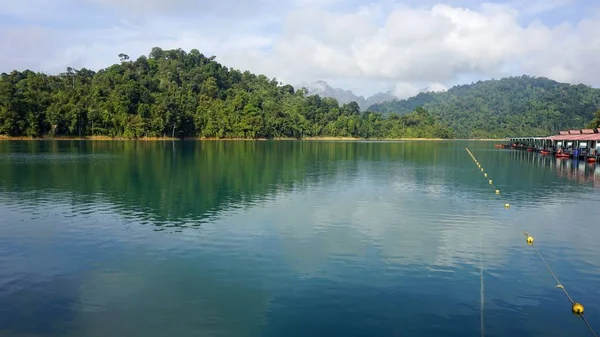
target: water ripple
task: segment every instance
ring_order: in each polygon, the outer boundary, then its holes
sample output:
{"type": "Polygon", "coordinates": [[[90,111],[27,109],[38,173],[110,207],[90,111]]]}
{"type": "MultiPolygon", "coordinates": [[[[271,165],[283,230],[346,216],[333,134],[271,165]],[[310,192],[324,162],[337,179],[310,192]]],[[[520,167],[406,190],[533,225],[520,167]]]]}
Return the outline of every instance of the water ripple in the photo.
{"type": "Polygon", "coordinates": [[[599,321],[600,246],[594,241],[600,234],[594,210],[600,200],[593,178],[597,172],[585,166],[539,161],[510,152],[475,150],[503,192],[501,200],[464,157],[464,144],[402,143],[242,143],[231,145],[217,143],[107,145],[103,153],[86,153],[88,144],[70,145],[56,153],[26,153],[0,147],[0,307],[0,325],[20,335],[242,335],[246,336],[409,335],[479,336],[479,282],[481,253],[484,267],[486,330],[489,335],[532,336],[569,333],[580,328],[569,315],[568,305],[539,258],[524,242],[524,229],[534,234],[542,252],[570,292],[585,302],[590,321],[599,321]],[[503,209],[504,200],[511,202],[511,210],[503,209]],[[44,327],[34,332],[32,325],[44,327]]]}

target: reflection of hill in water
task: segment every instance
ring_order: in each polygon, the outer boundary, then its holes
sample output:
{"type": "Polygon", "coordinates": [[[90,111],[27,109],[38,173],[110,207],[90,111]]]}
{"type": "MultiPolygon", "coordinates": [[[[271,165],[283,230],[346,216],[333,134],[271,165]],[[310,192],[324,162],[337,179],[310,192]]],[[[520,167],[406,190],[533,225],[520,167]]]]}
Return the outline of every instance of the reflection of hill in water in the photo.
{"type": "MultiPolygon", "coordinates": [[[[0,212],[8,224],[0,239],[1,245],[16,261],[8,279],[23,287],[34,284],[42,296],[31,297],[27,292],[15,292],[3,298],[6,308],[41,308],[26,318],[44,324],[72,324],[73,336],[138,335],[175,335],[180,331],[210,331],[224,335],[312,335],[316,327],[343,334],[400,331],[409,335],[445,335],[447,327],[478,323],[479,270],[481,251],[485,246],[486,313],[498,320],[496,335],[526,335],[528,331],[512,327],[509,322],[539,313],[532,323],[554,331],[572,330],[549,309],[563,304],[539,258],[523,243],[522,230],[533,232],[562,281],[587,294],[598,282],[598,230],[591,212],[600,195],[586,192],[586,185],[559,177],[552,161],[531,153],[490,149],[487,143],[449,142],[367,143],[295,142],[72,142],[0,143],[0,212]],[[507,213],[463,149],[467,144],[516,206],[507,213]],[[200,231],[191,230],[182,235],[167,235],[127,224],[141,222],[163,227],[180,227],[209,220],[200,231]],[[58,303],[75,303],[60,306],[60,319],[47,314],[58,303]],[[374,328],[364,322],[366,316],[380,324],[374,328]],[[345,319],[351,322],[340,329],[337,323],[345,319]],[[435,327],[422,327],[433,320],[435,327]]],[[[4,322],[16,322],[25,335],[28,327],[15,310],[7,315],[4,322]]],[[[477,324],[467,330],[477,334],[477,324]]]]}
{"type": "MultiPolygon", "coordinates": [[[[280,192],[317,185],[334,187],[357,177],[366,171],[378,171],[366,179],[388,179],[390,188],[413,189],[424,189],[433,194],[445,188],[461,194],[489,193],[483,179],[479,176],[464,150],[465,145],[470,146],[496,182],[513,202],[528,203],[540,202],[550,193],[556,193],[560,182],[556,178],[556,172],[563,172],[563,165],[555,166],[555,158],[542,158],[536,154],[517,151],[500,151],[488,150],[490,143],[446,142],[307,142],[285,141],[272,142],[234,141],[203,142],[101,142],[56,141],[52,142],[0,142],[0,189],[17,199],[60,198],[91,207],[98,198],[113,204],[125,214],[156,225],[184,226],[190,223],[197,224],[218,215],[226,209],[244,207],[273,197],[280,192]]],[[[560,193],[577,193],[581,187],[570,185],[560,186],[560,193]]]]}

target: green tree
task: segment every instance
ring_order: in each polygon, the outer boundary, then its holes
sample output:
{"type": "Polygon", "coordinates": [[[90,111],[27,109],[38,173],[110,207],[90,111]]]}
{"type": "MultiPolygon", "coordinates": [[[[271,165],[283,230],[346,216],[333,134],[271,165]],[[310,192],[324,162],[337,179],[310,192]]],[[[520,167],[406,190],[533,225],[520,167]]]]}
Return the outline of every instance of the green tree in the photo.
{"type": "Polygon", "coordinates": [[[308,94],[306,89],[295,90],[292,86],[279,83],[276,79],[228,68],[215,61],[215,56],[206,57],[198,51],[165,50],[155,46],[148,56],[141,56],[132,62],[126,54],[118,54],[121,62],[95,72],[83,68],[78,70],[70,67],[64,73],[54,76],[28,71],[0,75],[0,134],[14,136],[85,136],[100,135],[114,137],[218,137],[263,138],[286,137],[301,138],[309,136],[344,136],[378,138],[407,136],[422,137],[451,137],[445,120],[423,109],[399,118],[378,113],[362,113],[355,102],[341,105],[334,99],[308,94]]]}
{"type": "Polygon", "coordinates": [[[481,81],[467,85],[456,86],[445,92],[437,93],[423,93],[405,100],[398,100],[372,105],[367,111],[379,112],[385,115],[395,114],[404,115],[421,106],[451,127],[459,137],[493,137],[545,135],[553,134],[562,129],[573,128],[580,128],[593,118],[594,112],[600,108],[600,90],[587,86],[561,83],[540,77],[520,76],[497,80],[481,81]]]}
{"type": "Polygon", "coordinates": [[[591,128],[600,128],[600,110],[597,110],[595,114],[593,119],[589,126],[591,128]]]}

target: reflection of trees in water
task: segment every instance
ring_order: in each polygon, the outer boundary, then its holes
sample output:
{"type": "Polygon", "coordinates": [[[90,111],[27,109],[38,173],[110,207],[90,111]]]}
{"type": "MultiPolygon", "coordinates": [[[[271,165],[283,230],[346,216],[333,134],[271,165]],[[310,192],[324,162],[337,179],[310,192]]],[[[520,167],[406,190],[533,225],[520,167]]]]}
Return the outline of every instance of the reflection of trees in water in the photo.
{"type": "Polygon", "coordinates": [[[432,163],[448,144],[438,145],[429,143],[319,142],[280,141],[152,142],[115,141],[110,142],[53,141],[49,142],[8,142],[0,144],[0,152],[6,156],[0,159],[1,187],[4,191],[19,192],[13,195],[18,198],[25,191],[44,194],[51,193],[53,197],[93,206],[98,199],[112,203],[125,214],[158,225],[184,226],[199,223],[215,216],[222,210],[248,206],[271,197],[278,192],[302,187],[308,184],[333,184],[340,173],[353,176],[359,170],[358,163],[362,161],[383,162],[409,160],[418,163],[432,163]],[[15,155],[19,155],[21,160],[13,161],[15,155]]]}
{"type": "MultiPolygon", "coordinates": [[[[367,173],[370,179],[388,179],[390,186],[401,185],[405,188],[424,188],[434,194],[445,188],[461,193],[471,194],[480,181],[473,179],[472,164],[465,155],[463,143],[450,141],[434,142],[326,142],[304,141],[245,141],[121,142],[50,141],[46,142],[0,142],[0,189],[18,199],[26,199],[30,203],[41,198],[48,199],[59,198],[93,210],[98,201],[108,202],[124,215],[162,228],[199,226],[203,222],[217,218],[228,210],[243,209],[272,198],[282,192],[305,188],[311,185],[334,186],[362,173],[367,173]],[[402,180],[397,170],[402,170],[402,180]]],[[[555,159],[521,151],[484,150],[486,143],[468,145],[479,151],[476,155],[505,193],[517,192],[512,200],[537,202],[535,198],[527,198],[555,189],[547,184],[558,169],[555,159]]]]}
{"type": "MultiPolygon", "coordinates": [[[[512,288],[517,282],[537,281],[544,269],[513,249],[512,240],[521,240],[521,227],[503,219],[504,209],[488,211],[472,207],[488,205],[472,195],[477,187],[489,195],[488,185],[474,168],[460,143],[188,142],[179,143],[117,143],[65,144],[45,154],[82,153],[86,159],[8,164],[0,159],[0,186],[23,202],[31,197],[46,200],[46,206],[57,207],[50,198],[66,199],[76,207],[74,213],[98,210],[100,199],[116,206],[121,214],[165,226],[180,226],[227,213],[232,207],[250,208],[249,212],[236,212],[222,224],[247,224],[223,227],[205,237],[213,246],[183,240],[185,235],[168,236],[169,244],[182,248],[178,251],[158,249],[153,241],[150,251],[128,251],[105,263],[116,268],[88,273],[81,284],[67,284],[79,306],[72,321],[84,330],[73,335],[159,334],[193,327],[233,335],[251,335],[260,323],[270,323],[262,335],[278,335],[299,319],[314,320],[307,328],[329,323],[327,314],[343,312],[361,322],[365,314],[381,319],[381,311],[409,322],[415,314],[428,313],[433,306],[445,321],[453,311],[458,297],[445,298],[448,294],[469,292],[479,278],[456,279],[478,261],[479,248],[473,228],[483,228],[486,259],[492,281],[501,275],[502,282],[492,287],[507,306],[537,305],[537,299],[546,296],[544,287],[530,287],[526,296],[512,288]],[[410,304],[417,293],[425,302],[412,307],[411,316],[398,310],[400,300],[410,304]],[[278,194],[276,200],[266,209],[249,206],[278,194]],[[328,193],[309,193],[302,189],[315,186],[328,193]],[[456,191],[466,194],[465,198],[457,197],[456,191]],[[90,160],[89,153],[101,155],[90,160]]],[[[524,152],[482,151],[475,153],[497,182],[504,184],[511,200],[555,190],[572,195],[582,193],[579,187],[561,191],[556,174],[564,162],[524,152]]],[[[578,206],[566,204],[566,208],[522,209],[531,219],[527,229],[548,241],[563,237],[580,246],[560,252],[562,259],[568,262],[576,248],[587,249],[584,268],[589,271],[597,256],[594,227],[586,231],[563,224],[579,224],[571,219],[578,206]]],[[[580,286],[594,283],[580,276],[578,269],[571,267],[580,286]]],[[[74,232],[68,238],[78,242],[74,232]]]]}
{"type": "Polygon", "coordinates": [[[122,272],[112,272],[95,270],[87,274],[77,289],[78,300],[75,309],[78,314],[72,321],[72,333],[68,336],[184,336],[195,330],[201,335],[214,333],[232,336],[257,335],[265,321],[265,317],[272,295],[265,288],[264,282],[271,288],[272,279],[278,280],[276,275],[258,275],[260,271],[252,270],[248,262],[241,259],[233,259],[215,254],[208,259],[201,259],[180,257],[166,261],[158,261],[152,258],[137,256],[120,261],[112,261],[122,272]],[[235,267],[225,268],[232,263],[235,267]]]}

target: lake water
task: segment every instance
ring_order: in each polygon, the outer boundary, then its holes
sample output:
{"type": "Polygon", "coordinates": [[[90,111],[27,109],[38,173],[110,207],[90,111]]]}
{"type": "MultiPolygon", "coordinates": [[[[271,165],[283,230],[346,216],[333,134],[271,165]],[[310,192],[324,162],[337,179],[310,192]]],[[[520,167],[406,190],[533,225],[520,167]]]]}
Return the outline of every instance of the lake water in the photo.
{"type": "Polygon", "coordinates": [[[525,242],[524,230],[535,236],[537,246],[573,298],[584,304],[587,318],[597,330],[600,323],[600,167],[521,151],[494,149],[491,142],[330,142],[290,141],[154,142],[0,141],[0,336],[391,336],[481,336],[482,312],[485,336],[589,336],[584,323],[570,312],[570,302],[556,286],[540,258],[525,242]],[[502,192],[499,198],[464,149],[469,147],[502,192]],[[482,308],[481,275],[484,287],[482,308]]]}

